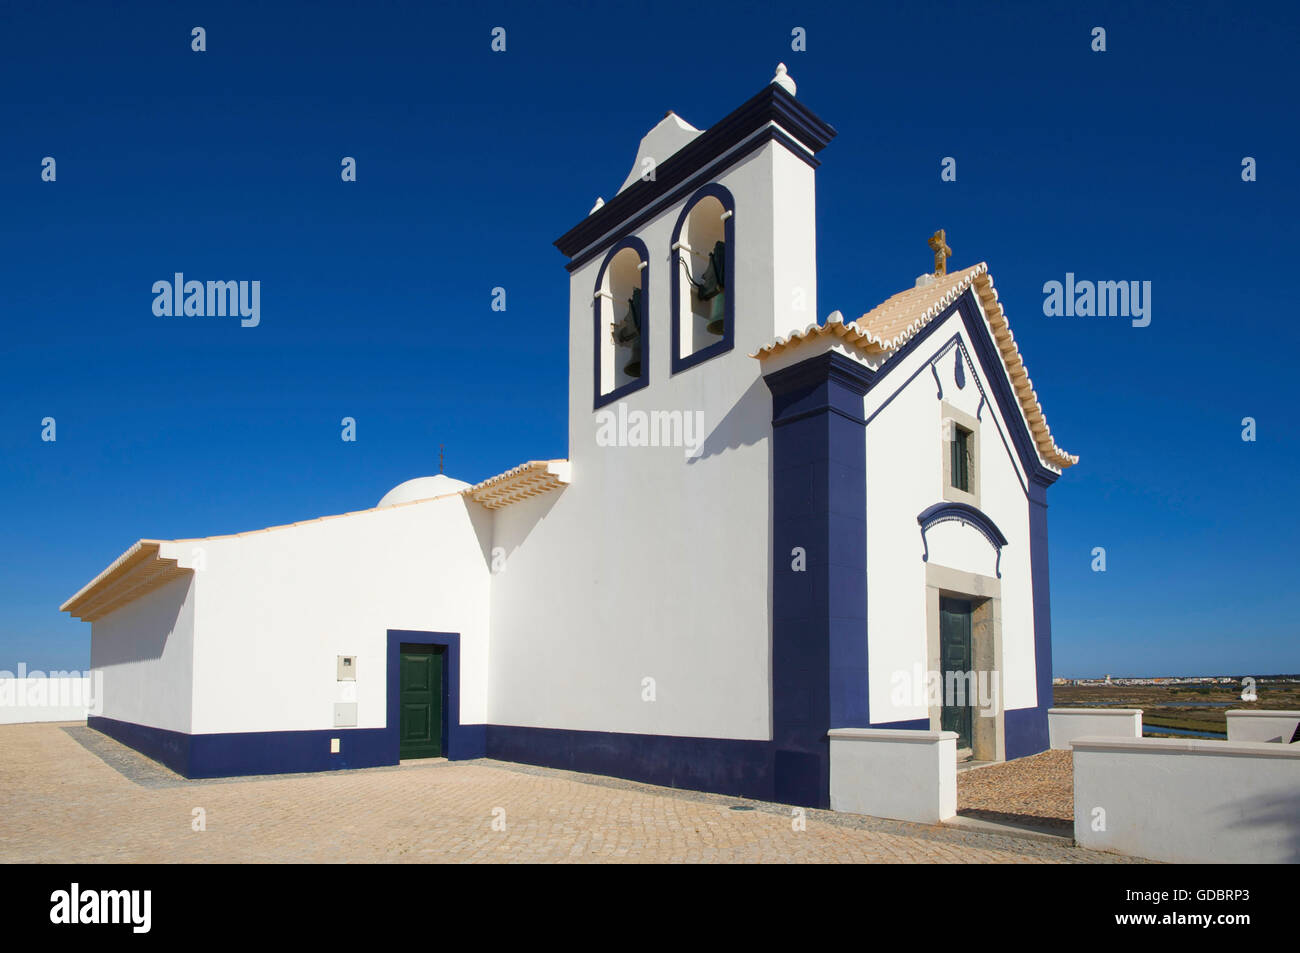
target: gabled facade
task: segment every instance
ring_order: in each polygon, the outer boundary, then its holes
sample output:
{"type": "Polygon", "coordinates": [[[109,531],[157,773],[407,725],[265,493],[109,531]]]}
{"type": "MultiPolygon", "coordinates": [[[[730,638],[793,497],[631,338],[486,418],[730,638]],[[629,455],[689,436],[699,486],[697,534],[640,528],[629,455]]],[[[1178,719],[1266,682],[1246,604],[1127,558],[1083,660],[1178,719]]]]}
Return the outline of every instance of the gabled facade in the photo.
{"type": "Polygon", "coordinates": [[[817,312],[814,169],[835,131],[801,104],[783,69],[772,84],[706,131],[670,114],[645,137],[625,185],[555,243],[570,260],[569,458],[528,464],[471,487],[442,477],[403,484],[372,510],[232,537],[138,544],[63,607],[93,624],[92,666],[105,671],[105,713],[94,725],[193,776],[393,764],[406,750],[519,761],[806,805],[829,805],[829,729],[877,727],[957,730],[966,756],[992,761],[1046,749],[1051,672],[1045,490],[1075,459],[1054,444],[983,265],[919,282],[855,321],[806,325],[817,312]],[[975,672],[976,704],[951,704],[928,691],[929,672],[975,672]],[[437,734],[437,744],[409,748],[417,731],[437,734]]]}

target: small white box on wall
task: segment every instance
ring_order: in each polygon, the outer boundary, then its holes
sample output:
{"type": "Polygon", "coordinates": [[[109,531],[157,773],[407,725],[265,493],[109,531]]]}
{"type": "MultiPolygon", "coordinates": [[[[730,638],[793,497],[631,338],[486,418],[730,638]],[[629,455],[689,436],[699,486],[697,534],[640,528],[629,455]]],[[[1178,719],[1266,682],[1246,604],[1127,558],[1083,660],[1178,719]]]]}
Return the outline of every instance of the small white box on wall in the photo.
{"type": "Polygon", "coordinates": [[[357,724],[357,704],[354,702],[339,702],[334,704],[334,727],[355,727],[357,724]]]}
{"type": "Polygon", "coordinates": [[[337,657],[337,681],[355,681],[356,677],[356,657],[351,655],[341,655],[337,657]]]}

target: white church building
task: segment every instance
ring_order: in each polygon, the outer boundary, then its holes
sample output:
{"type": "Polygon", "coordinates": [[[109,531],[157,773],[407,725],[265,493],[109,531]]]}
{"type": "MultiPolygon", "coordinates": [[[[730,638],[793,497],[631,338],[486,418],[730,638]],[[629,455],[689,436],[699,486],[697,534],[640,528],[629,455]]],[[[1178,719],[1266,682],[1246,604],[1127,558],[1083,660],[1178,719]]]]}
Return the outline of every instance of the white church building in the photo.
{"type": "Polygon", "coordinates": [[[102,677],[102,710],[91,726],[193,778],[392,765],[409,758],[500,759],[809,806],[828,806],[833,728],[954,730],[959,757],[992,762],[1046,750],[1052,690],[1046,489],[1077,459],[1055,444],[985,264],[950,271],[942,232],[932,238],[936,270],[851,322],[835,312],[818,324],[814,170],[836,131],[802,104],[782,66],[770,85],[704,131],[670,113],[646,135],[623,187],[557,240],[570,279],[568,458],[529,462],[473,486],[441,475],[406,481],[368,509],[232,535],[136,542],[60,608],[92,624],[91,668],[102,677]]]}

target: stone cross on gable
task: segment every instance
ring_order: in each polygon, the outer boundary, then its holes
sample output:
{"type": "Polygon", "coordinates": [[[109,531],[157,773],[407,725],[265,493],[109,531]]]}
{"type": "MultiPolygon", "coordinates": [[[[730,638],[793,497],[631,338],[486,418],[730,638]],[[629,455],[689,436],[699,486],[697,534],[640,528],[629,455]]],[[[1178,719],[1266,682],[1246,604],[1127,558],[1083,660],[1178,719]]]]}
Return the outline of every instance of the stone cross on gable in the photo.
{"type": "Polygon", "coordinates": [[[952,250],[946,243],[946,230],[940,229],[928,241],[929,246],[934,252],[935,276],[946,276],[946,261],[952,254],[952,250]]]}

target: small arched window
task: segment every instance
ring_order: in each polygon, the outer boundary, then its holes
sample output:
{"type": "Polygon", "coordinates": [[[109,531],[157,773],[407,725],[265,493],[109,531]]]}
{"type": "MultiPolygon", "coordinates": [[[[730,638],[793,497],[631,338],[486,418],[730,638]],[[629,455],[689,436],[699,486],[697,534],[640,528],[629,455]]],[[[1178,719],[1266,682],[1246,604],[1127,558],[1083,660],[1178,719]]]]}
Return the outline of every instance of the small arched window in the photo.
{"type": "Polygon", "coordinates": [[[648,330],[648,252],[643,242],[635,238],[625,238],[611,249],[599,271],[593,296],[594,328],[594,407],[598,408],[646,385],[649,367],[648,330]]]}
{"type": "Polygon", "coordinates": [[[671,257],[674,267],[672,282],[672,372],[676,373],[731,349],[734,341],[734,200],[728,189],[712,182],[698,190],[687,203],[680,216],[673,234],[671,257]]]}

